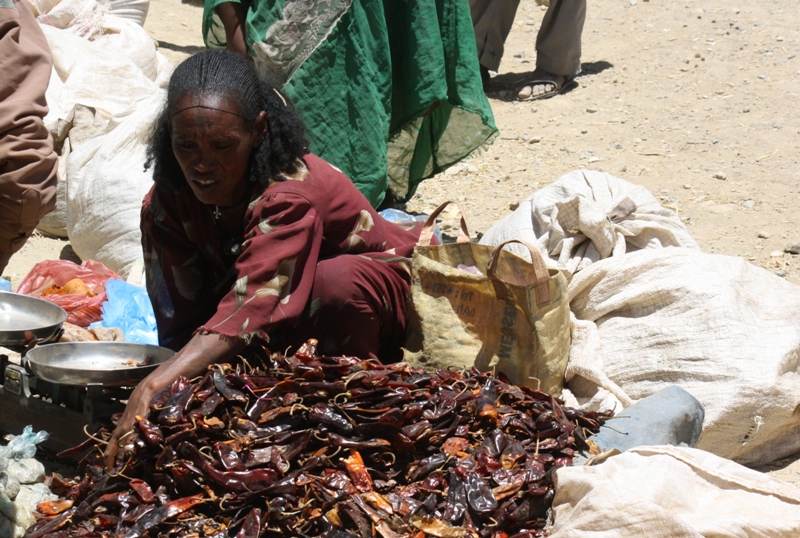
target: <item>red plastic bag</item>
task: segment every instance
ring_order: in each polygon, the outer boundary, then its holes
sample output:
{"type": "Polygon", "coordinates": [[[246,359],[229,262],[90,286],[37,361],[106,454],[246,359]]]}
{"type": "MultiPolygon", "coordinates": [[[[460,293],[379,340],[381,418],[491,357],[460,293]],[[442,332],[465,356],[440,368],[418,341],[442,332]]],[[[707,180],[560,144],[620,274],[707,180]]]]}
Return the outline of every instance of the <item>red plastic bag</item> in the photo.
{"type": "Polygon", "coordinates": [[[67,322],[86,328],[89,324],[101,320],[102,316],[101,304],[106,300],[105,283],[108,279],[122,278],[99,262],[91,260],[84,261],[81,265],[65,260],[47,260],[36,264],[20,283],[17,292],[43,299],[58,305],[68,312],[67,322]],[[55,294],[43,295],[44,292],[54,286],[61,287],[71,280],[79,278],[84,282],[94,295],[82,294],[67,294],[63,295],[55,294]]]}

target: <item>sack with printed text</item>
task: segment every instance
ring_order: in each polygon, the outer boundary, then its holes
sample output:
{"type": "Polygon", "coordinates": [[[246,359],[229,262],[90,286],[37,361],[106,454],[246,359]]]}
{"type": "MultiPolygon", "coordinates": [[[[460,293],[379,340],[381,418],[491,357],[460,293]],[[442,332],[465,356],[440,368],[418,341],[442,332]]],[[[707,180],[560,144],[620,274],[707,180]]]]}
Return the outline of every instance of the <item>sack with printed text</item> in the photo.
{"type": "Polygon", "coordinates": [[[408,318],[407,361],[413,366],[428,369],[476,368],[480,370],[503,372],[514,384],[534,387],[557,395],[561,393],[570,346],[570,313],[566,294],[567,278],[558,270],[548,270],[537,249],[530,247],[533,263],[503,249],[506,243],[493,247],[470,242],[463,211],[458,239],[453,243],[437,246],[431,244],[435,220],[449,201],[435,210],[426,222],[413,255],[408,318]]]}

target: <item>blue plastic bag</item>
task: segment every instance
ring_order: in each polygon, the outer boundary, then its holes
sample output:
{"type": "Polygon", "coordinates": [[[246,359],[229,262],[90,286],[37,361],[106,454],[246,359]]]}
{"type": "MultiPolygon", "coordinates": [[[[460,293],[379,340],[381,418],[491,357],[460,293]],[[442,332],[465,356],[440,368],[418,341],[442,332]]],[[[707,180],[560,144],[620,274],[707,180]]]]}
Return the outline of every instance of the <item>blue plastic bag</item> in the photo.
{"type": "Polygon", "coordinates": [[[118,327],[124,332],[126,342],[129,342],[158,345],[158,336],[156,322],[151,302],[145,288],[131,284],[119,279],[107,280],[105,286],[107,300],[101,306],[103,316],[101,321],[91,324],[88,328],[101,327],[118,327]]]}
{"type": "MultiPolygon", "coordinates": [[[[412,215],[404,211],[392,208],[388,208],[379,212],[379,215],[388,221],[396,224],[406,229],[412,229],[421,222],[425,222],[429,216],[425,214],[417,215],[412,215]]],[[[441,244],[443,242],[442,233],[437,224],[434,224],[434,234],[441,244]]]]}

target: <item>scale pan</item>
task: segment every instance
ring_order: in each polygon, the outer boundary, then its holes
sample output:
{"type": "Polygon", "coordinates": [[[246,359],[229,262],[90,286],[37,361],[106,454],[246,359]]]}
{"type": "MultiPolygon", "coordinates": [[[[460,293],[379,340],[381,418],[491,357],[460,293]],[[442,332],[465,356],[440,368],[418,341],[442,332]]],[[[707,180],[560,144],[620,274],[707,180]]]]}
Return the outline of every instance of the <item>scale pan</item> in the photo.
{"type": "Polygon", "coordinates": [[[50,344],[36,347],[26,353],[24,360],[26,365],[37,378],[53,383],[84,386],[90,384],[100,384],[106,386],[128,386],[135,385],[160,365],[175,354],[171,349],[152,345],[120,342],[74,342],[50,344]]]}
{"type": "Polygon", "coordinates": [[[66,311],[59,306],[45,300],[21,294],[9,292],[0,292],[0,345],[7,347],[26,346],[32,342],[41,343],[48,341],[57,335],[67,317],[66,311]]]}

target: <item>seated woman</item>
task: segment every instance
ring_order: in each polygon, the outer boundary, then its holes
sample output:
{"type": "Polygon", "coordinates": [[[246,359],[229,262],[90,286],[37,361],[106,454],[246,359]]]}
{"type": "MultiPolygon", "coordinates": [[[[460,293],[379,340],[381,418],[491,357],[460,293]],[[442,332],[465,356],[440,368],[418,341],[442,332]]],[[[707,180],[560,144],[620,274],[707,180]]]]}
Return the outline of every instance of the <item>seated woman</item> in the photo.
{"type": "Polygon", "coordinates": [[[153,395],[181,375],[190,378],[204,373],[209,365],[235,357],[250,343],[265,343],[274,350],[296,347],[312,336],[320,341],[320,353],[398,360],[405,335],[405,297],[410,279],[408,259],[418,236],[381,218],[345,174],[306,150],[302,122],[279,91],[259,80],[250,62],[238,54],[206,51],[189,58],[176,69],[170,81],[165,109],[158,119],[148,152],[148,166],[153,165],[155,185],[144,199],[141,224],[148,292],[157,318],[160,344],[178,351],[135,388],[107,449],[107,462],[113,466],[118,440],[131,430],[136,415],[145,415],[153,395]]]}

